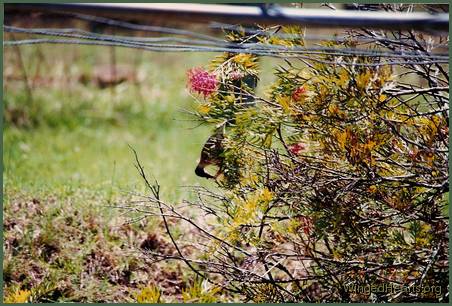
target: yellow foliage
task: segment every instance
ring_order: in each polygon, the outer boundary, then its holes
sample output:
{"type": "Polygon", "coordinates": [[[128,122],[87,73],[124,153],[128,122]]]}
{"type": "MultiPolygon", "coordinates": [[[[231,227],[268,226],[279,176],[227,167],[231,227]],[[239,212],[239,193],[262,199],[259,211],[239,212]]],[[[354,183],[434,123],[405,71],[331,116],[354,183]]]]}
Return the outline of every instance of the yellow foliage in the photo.
{"type": "Polygon", "coordinates": [[[5,303],[25,303],[29,302],[28,300],[31,294],[31,291],[29,290],[23,290],[17,289],[16,291],[8,295],[4,300],[5,303]]]}
{"type": "MultiPolygon", "coordinates": [[[[283,236],[287,234],[289,229],[288,228],[284,223],[276,222],[274,222],[270,224],[270,227],[273,234],[277,236],[283,236]]],[[[288,224],[292,226],[292,230],[298,226],[299,226],[299,224],[296,220],[293,224],[290,223],[288,224]]],[[[294,218],[293,218],[289,220],[294,220],[294,218]]]]}
{"type": "Polygon", "coordinates": [[[287,232],[291,234],[297,234],[298,229],[300,226],[300,222],[294,218],[291,218],[288,223],[287,228],[287,232]]]}
{"type": "Polygon", "coordinates": [[[337,82],[337,85],[343,88],[346,88],[350,79],[350,76],[347,70],[343,68],[342,68],[339,74],[339,78],[337,82]]]}
{"type": "Polygon", "coordinates": [[[319,84],[317,100],[318,102],[319,100],[320,104],[323,104],[329,94],[331,90],[331,88],[324,84],[319,84]]]}
{"type": "Polygon", "coordinates": [[[210,110],[211,108],[209,104],[200,104],[198,107],[198,112],[201,114],[207,114],[210,110]]]}
{"type": "Polygon", "coordinates": [[[442,127],[447,125],[446,124],[444,118],[441,117],[437,115],[434,115],[429,118],[423,117],[417,119],[414,124],[419,126],[419,132],[425,137],[427,141],[431,144],[435,138],[442,127]]]}
{"type": "Polygon", "coordinates": [[[393,79],[393,75],[391,66],[387,65],[383,66],[380,66],[378,72],[378,81],[380,86],[387,82],[392,80],[393,79]]]}
{"type": "Polygon", "coordinates": [[[290,38],[291,45],[295,45],[304,46],[305,44],[305,42],[303,38],[299,38],[301,34],[303,37],[305,34],[305,29],[298,25],[288,25],[282,27],[282,31],[287,34],[294,34],[294,38],[290,38]]]}
{"type": "Polygon", "coordinates": [[[262,191],[260,199],[265,202],[270,202],[273,198],[274,197],[273,193],[266,188],[265,187],[262,191]]]}
{"type": "Polygon", "coordinates": [[[279,45],[289,47],[293,47],[294,45],[294,43],[289,40],[287,40],[273,36],[268,39],[268,43],[275,45],[279,45]]]}
{"type": "Polygon", "coordinates": [[[344,112],[340,110],[339,106],[336,104],[333,103],[329,105],[328,108],[329,113],[336,116],[340,118],[344,118],[345,116],[344,112]]]}
{"type": "Polygon", "coordinates": [[[162,302],[161,297],[161,293],[159,289],[155,286],[151,285],[153,286],[146,287],[136,294],[136,299],[138,303],[160,303],[162,302]]]}
{"type": "Polygon", "coordinates": [[[225,100],[229,103],[234,103],[235,101],[235,95],[233,94],[229,94],[231,95],[227,95],[225,98],[225,100]]]}
{"type": "Polygon", "coordinates": [[[359,74],[356,78],[356,81],[357,87],[360,91],[364,91],[369,84],[372,76],[372,72],[369,70],[368,70],[363,73],[359,74]]]}
{"type": "Polygon", "coordinates": [[[335,104],[331,104],[328,106],[328,110],[331,114],[336,115],[337,115],[337,114],[339,110],[338,106],[335,104]]]}
{"type": "Polygon", "coordinates": [[[224,240],[234,244],[238,242],[240,238],[239,232],[238,229],[237,229],[240,224],[233,224],[232,227],[224,238],[224,240]]]}
{"type": "Polygon", "coordinates": [[[431,225],[424,223],[421,225],[421,229],[423,232],[427,232],[431,230],[431,225]]]}
{"type": "Polygon", "coordinates": [[[313,77],[313,75],[311,71],[307,69],[300,69],[298,73],[297,72],[297,76],[305,80],[307,80],[313,77]]]}
{"type": "Polygon", "coordinates": [[[347,133],[346,131],[340,132],[342,131],[336,131],[335,135],[337,142],[338,143],[340,148],[343,150],[345,149],[347,138],[347,133]]]}
{"type": "Polygon", "coordinates": [[[341,257],[343,257],[341,253],[333,249],[333,254],[332,254],[334,259],[339,260],[343,258],[341,257]]]}
{"type": "Polygon", "coordinates": [[[266,148],[270,148],[272,143],[272,139],[273,133],[267,133],[265,137],[263,142],[263,146],[266,148]]]}
{"type": "Polygon", "coordinates": [[[269,202],[273,199],[274,196],[273,193],[266,188],[255,191],[247,195],[245,199],[235,197],[235,202],[237,206],[237,209],[230,225],[225,225],[226,233],[226,240],[232,243],[239,240],[239,229],[242,225],[251,223],[256,222],[261,212],[265,211],[268,207],[269,202]]]}
{"type": "Polygon", "coordinates": [[[245,124],[251,120],[256,113],[255,109],[252,108],[248,109],[249,110],[238,112],[236,115],[236,121],[238,125],[240,125],[245,124]]]}
{"type": "Polygon", "coordinates": [[[431,230],[431,226],[427,224],[423,223],[421,226],[421,228],[418,234],[415,238],[414,243],[419,247],[424,247],[429,245],[431,237],[430,238],[429,231],[431,230]]]}
{"type": "Polygon", "coordinates": [[[233,57],[233,61],[238,64],[244,67],[245,68],[254,68],[256,67],[255,56],[254,56],[251,54],[239,53],[241,54],[238,54],[233,57]]]}
{"type": "Polygon", "coordinates": [[[242,178],[241,181],[244,185],[251,186],[256,186],[256,185],[258,182],[259,177],[254,173],[252,173],[248,171],[242,178]]]}
{"type": "Polygon", "coordinates": [[[368,191],[372,193],[376,193],[377,191],[378,190],[376,185],[371,185],[370,187],[369,185],[368,191]]]}
{"type": "Polygon", "coordinates": [[[424,153],[423,151],[422,157],[423,155],[424,159],[429,166],[432,166],[435,159],[435,155],[431,152],[426,152],[424,153]]]}
{"type": "Polygon", "coordinates": [[[193,285],[183,289],[182,292],[183,303],[215,303],[219,299],[215,296],[221,292],[221,287],[209,287],[208,282],[204,282],[196,281],[193,285]]]}
{"type": "Polygon", "coordinates": [[[281,105],[281,106],[286,113],[289,113],[290,111],[290,102],[291,100],[289,96],[280,96],[276,98],[276,102],[281,105]]]}
{"type": "Polygon", "coordinates": [[[372,140],[368,140],[364,145],[364,149],[370,151],[372,151],[375,147],[377,144],[376,142],[372,140]]]}

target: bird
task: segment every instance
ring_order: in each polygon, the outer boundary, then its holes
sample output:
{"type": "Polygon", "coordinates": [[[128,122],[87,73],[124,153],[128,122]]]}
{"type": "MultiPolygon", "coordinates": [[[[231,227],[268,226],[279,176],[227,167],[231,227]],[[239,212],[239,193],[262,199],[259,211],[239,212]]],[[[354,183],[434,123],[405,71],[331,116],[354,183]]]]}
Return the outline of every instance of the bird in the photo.
{"type": "MultiPolygon", "coordinates": [[[[224,155],[224,149],[225,131],[228,126],[235,123],[235,118],[231,118],[217,127],[215,133],[208,138],[202,149],[197,167],[195,169],[195,174],[200,177],[217,180],[216,179],[223,173],[225,164],[224,155]],[[206,172],[205,168],[210,165],[218,166],[218,171],[214,176],[206,172]]],[[[236,96],[240,96],[242,104],[243,102],[246,107],[251,107],[255,99],[252,95],[245,93],[240,90],[242,83],[246,84],[251,90],[255,90],[257,85],[258,77],[254,75],[247,75],[242,78],[233,82],[234,88],[234,93],[236,96]]],[[[225,92],[228,88],[224,88],[225,92]]]]}
{"type": "MultiPolygon", "coordinates": [[[[209,137],[203,147],[198,164],[195,169],[195,174],[200,177],[216,180],[223,172],[225,167],[224,149],[224,145],[226,128],[235,122],[235,114],[232,118],[228,118],[226,122],[217,127],[215,133],[209,137]],[[206,172],[205,168],[210,165],[218,166],[218,171],[214,176],[206,172]]],[[[219,92],[224,92],[228,95],[231,90],[230,85],[234,88],[232,91],[236,97],[240,97],[240,102],[246,107],[250,107],[254,105],[255,99],[253,95],[242,90],[242,86],[246,86],[252,93],[257,88],[258,76],[253,74],[247,74],[242,77],[231,82],[231,84],[226,85],[224,84],[220,85],[219,92]]],[[[258,36],[254,35],[246,40],[249,42],[258,42],[258,36]]],[[[235,30],[231,30],[231,32],[241,33],[235,30]]],[[[235,54],[230,55],[234,56],[235,54]]]]}
{"type": "Polygon", "coordinates": [[[217,179],[218,176],[222,174],[224,166],[224,155],[223,157],[224,149],[224,132],[223,127],[218,127],[215,133],[208,138],[202,150],[200,155],[200,159],[194,173],[198,176],[209,179],[217,179]],[[218,167],[218,171],[214,176],[206,172],[205,168],[210,165],[214,165],[218,167]]]}

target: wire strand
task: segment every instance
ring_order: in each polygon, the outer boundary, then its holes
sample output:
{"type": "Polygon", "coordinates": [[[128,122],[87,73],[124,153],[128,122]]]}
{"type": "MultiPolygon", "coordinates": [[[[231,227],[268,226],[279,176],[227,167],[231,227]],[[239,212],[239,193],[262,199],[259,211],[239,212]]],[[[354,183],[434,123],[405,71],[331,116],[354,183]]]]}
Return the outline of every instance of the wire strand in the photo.
{"type": "MultiPolygon", "coordinates": [[[[190,48],[182,46],[172,47],[160,47],[141,45],[126,43],[102,41],[95,41],[60,39],[27,39],[29,40],[8,41],[4,41],[5,46],[23,45],[42,44],[74,44],[85,45],[108,46],[112,46],[132,48],[158,52],[219,52],[244,53],[243,50],[220,48],[210,48],[190,47],[190,48]]],[[[448,60],[422,61],[391,61],[375,63],[359,63],[342,61],[340,57],[335,61],[329,61],[316,58],[310,56],[283,54],[251,50],[247,50],[246,53],[264,56],[280,58],[291,58],[304,59],[326,64],[339,65],[358,66],[375,67],[389,65],[419,65],[441,63],[448,63],[448,60]]]]}
{"type": "MultiPolygon", "coordinates": [[[[189,40],[185,40],[178,38],[165,37],[163,38],[144,38],[142,41],[134,37],[106,35],[75,29],[58,29],[54,30],[48,29],[31,29],[8,26],[4,26],[5,32],[23,33],[32,34],[55,36],[104,41],[114,42],[126,44],[133,44],[153,47],[172,48],[198,48],[206,50],[208,52],[236,52],[232,49],[239,49],[241,53],[265,52],[266,53],[294,53],[348,56],[386,57],[431,60],[439,60],[448,61],[448,55],[444,54],[421,54],[414,52],[400,52],[396,51],[388,52],[381,52],[381,51],[344,48],[318,47],[295,47],[276,46],[268,44],[256,43],[241,44],[222,42],[221,44],[217,43],[210,43],[204,40],[198,41],[194,41],[200,45],[198,46],[191,44],[181,44],[177,45],[169,44],[156,44],[156,42],[172,41],[173,40],[180,43],[193,42],[189,40]]],[[[6,45],[11,44],[7,40],[6,45]]]]}

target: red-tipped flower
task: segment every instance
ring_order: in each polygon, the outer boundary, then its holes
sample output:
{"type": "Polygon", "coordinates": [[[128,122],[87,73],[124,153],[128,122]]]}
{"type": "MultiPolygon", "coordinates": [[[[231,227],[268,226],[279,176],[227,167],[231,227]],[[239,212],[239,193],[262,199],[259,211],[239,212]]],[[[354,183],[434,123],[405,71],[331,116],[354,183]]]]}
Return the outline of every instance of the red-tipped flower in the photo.
{"type": "Polygon", "coordinates": [[[292,96],[293,100],[298,101],[300,100],[302,96],[306,93],[306,88],[302,86],[301,86],[297,88],[292,92],[292,96]]]}
{"type": "Polygon", "coordinates": [[[290,145],[288,148],[291,153],[295,155],[297,155],[302,151],[306,149],[306,145],[302,143],[295,143],[297,144],[290,145]]]}
{"type": "Polygon", "coordinates": [[[218,81],[216,75],[207,71],[202,68],[196,67],[198,68],[193,68],[189,70],[187,74],[188,76],[188,84],[190,91],[198,93],[203,95],[204,97],[209,96],[214,93],[217,89],[218,85],[218,81]]]}
{"type": "Polygon", "coordinates": [[[314,229],[314,224],[312,218],[305,216],[302,216],[298,217],[301,227],[301,228],[306,235],[311,235],[314,229]]]}

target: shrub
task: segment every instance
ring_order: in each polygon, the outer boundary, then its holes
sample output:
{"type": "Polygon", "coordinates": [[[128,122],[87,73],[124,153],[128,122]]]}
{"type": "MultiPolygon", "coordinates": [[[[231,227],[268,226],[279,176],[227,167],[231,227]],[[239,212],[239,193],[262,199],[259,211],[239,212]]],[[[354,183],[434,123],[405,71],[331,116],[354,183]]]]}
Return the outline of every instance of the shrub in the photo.
{"type": "MultiPolygon", "coordinates": [[[[435,49],[447,39],[413,31],[399,32],[380,32],[363,30],[349,32],[346,40],[322,42],[322,52],[308,56],[280,52],[286,56],[285,64],[275,68],[276,80],[264,97],[256,97],[253,85],[245,81],[258,76],[258,61],[256,55],[227,53],[213,61],[206,75],[215,74],[221,84],[216,91],[202,96],[197,111],[200,122],[226,125],[224,145],[224,177],[218,181],[220,192],[198,187],[199,203],[187,203],[201,215],[206,216],[202,221],[188,216],[182,208],[160,201],[157,185],[146,182],[154,193],[150,201],[155,204],[178,251],[176,256],[154,253],[150,255],[160,258],[182,260],[199,276],[214,284],[255,302],[360,302],[444,301],[448,299],[448,142],[448,67],[429,60],[435,49]],[[173,240],[168,220],[184,221],[193,228],[188,239],[173,240]],[[182,250],[193,246],[204,253],[200,258],[194,258],[182,250]],[[422,55],[387,57],[381,52],[388,52],[422,55]],[[363,40],[373,42],[365,47],[357,45],[363,40]],[[346,52],[352,48],[360,48],[358,53],[346,52]]],[[[257,36],[260,41],[290,48],[303,48],[306,42],[301,38],[279,39],[257,36]]],[[[228,40],[250,39],[242,32],[229,33],[228,40]]],[[[281,29],[286,34],[304,34],[297,26],[281,29]]]]}

